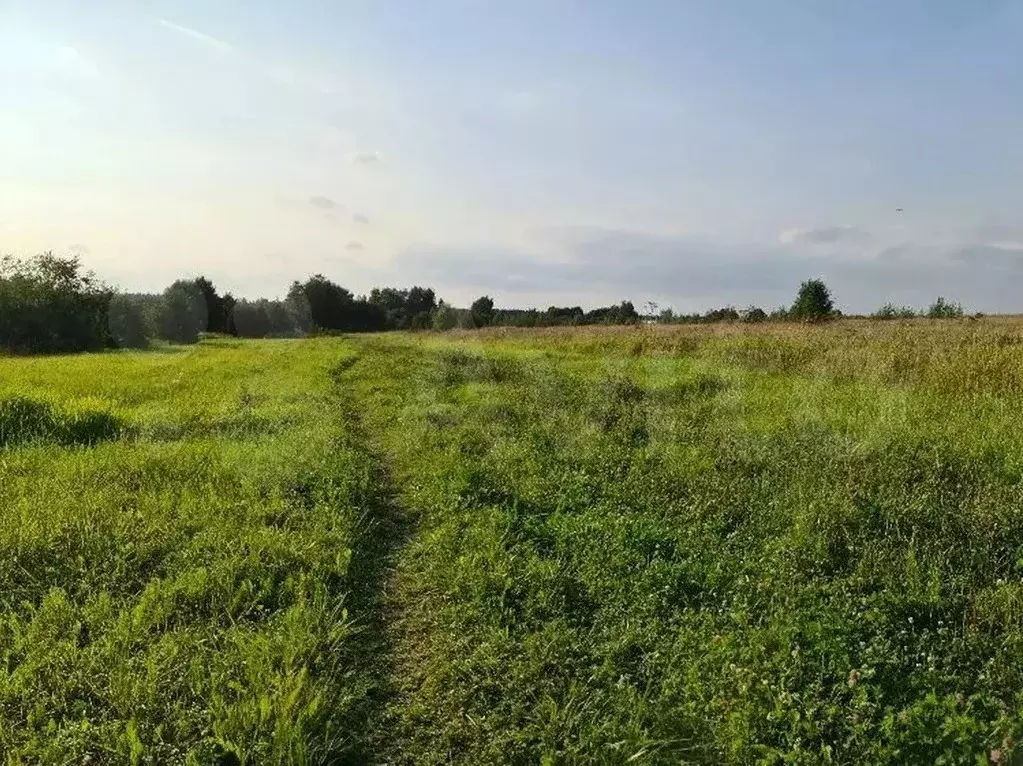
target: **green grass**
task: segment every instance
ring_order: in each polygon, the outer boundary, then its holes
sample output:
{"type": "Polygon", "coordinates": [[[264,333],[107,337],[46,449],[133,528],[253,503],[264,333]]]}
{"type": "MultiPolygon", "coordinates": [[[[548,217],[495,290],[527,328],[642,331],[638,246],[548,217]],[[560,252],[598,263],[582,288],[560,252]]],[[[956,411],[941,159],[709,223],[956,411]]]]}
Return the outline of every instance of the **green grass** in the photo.
{"type": "Polygon", "coordinates": [[[957,397],[918,368],[899,385],[866,366],[858,377],[804,351],[802,366],[783,372],[743,359],[742,348],[766,346],[781,358],[807,339],[764,336],[665,338],[645,332],[455,336],[456,341],[359,340],[362,358],[347,374],[393,460],[402,502],[418,518],[418,533],[401,555],[395,587],[403,659],[390,724],[400,735],[391,757],[421,762],[905,762],[983,763],[994,749],[1007,758],[1019,733],[1023,664],[1023,516],[1020,512],[1020,415],[1006,392],[982,380],[957,397]]]}
{"type": "Polygon", "coordinates": [[[191,350],[0,361],[0,658],[0,749],[14,762],[140,761],[166,762],[615,763],[963,763],[1012,762],[1023,719],[1023,446],[1023,330],[1013,321],[840,323],[821,327],[632,328],[370,336],[309,341],[207,342],[191,350]]]}
{"type": "Polygon", "coordinates": [[[374,682],[356,656],[358,614],[348,607],[367,574],[355,566],[373,528],[366,513],[376,505],[367,456],[348,442],[341,401],[328,374],[347,353],[339,342],[206,344],[192,350],[152,354],[129,353],[2,362],[1,426],[24,425],[23,439],[7,438],[0,465],[0,669],[0,748],[9,761],[80,762],[87,754],[112,762],[210,762],[223,757],[258,763],[314,761],[358,748],[358,723],[374,682]]]}

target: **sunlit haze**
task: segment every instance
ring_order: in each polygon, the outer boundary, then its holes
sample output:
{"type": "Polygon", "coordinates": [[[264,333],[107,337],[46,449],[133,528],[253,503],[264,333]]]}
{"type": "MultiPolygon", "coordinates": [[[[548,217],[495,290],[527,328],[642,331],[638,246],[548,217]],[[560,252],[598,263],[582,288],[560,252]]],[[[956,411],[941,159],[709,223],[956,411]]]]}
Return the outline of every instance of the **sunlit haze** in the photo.
{"type": "Polygon", "coordinates": [[[86,265],[125,290],[157,291],[178,277],[202,272],[238,296],[282,295],[291,281],[319,272],[361,294],[376,285],[426,284],[459,306],[486,292],[501,306],[596,305],[626,299],[689,311],[727,304],[775,306],[790,301],[800,279],[822,276],[844,310],[868,311],[886,301],[923,306],[940,293],[982,311],[1023,311],[1023,4],[999,2],[604,2],[444,0],[425,2],[62,0],[0,0],[0,252],[26,256],[44,250],[79,253],[86,265]]]}

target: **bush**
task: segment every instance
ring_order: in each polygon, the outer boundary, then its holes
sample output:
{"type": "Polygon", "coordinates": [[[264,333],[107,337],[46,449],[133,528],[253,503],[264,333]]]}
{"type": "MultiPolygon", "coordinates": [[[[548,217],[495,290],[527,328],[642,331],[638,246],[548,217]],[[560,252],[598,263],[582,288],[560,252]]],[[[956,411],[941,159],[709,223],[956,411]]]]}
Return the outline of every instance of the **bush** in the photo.
{"type": "Polygon", "coordinates": [[[13,353],[43,353],[99,350],[111,344],[108,315],[112,292],[90,272],[84,272],[77,257],[63,258],[47,253],[25,261],[9,257],[0,260],[0,348],[13,353]]]}
{"type": "Polygon", "coordinates": [[[724,307],[708,311],[703,317],[703,321],[708,322],[733,321],[737,321],[741,318],[739,312],[731,306],[724,307]]]}
{"type": "Polygon", "coordinates": [[[871,314],[871,318],[884,320],[895,319],[904,319],[915,318],[918,314],[913,308],[904,306],[896,306],[889,302],[884,305],[871,314]]]}
{"type": "Polygon", "coordinates": [[[445,331],[453,329],[458,325],[458,311],[442,300],[433,316],[433,329],[440,331],[445,331]]]}
{"type": "Polygon", "coordinates": [[[933,304],[929,308],[927,312],[927,318],[961,318],[964,312],[961,304],[947,301],[944,297],[939,296],[933,304]]]}
{"type": "Polygon", "coordinates": [[[768,317],[764,310],[755,306],[750,306],[741,313],[741,320],[745,323],[760,323],[766,321],[768,317]]]}

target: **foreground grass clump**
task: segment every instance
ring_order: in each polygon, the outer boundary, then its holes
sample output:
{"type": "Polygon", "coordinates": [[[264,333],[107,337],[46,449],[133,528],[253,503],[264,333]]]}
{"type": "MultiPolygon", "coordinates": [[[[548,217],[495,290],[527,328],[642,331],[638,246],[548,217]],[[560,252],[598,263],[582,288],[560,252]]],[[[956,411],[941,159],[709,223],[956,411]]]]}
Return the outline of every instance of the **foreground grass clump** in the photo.
{"type": "MultiPolygon", "coordinates": [[[[670,336],[641,330],[465,335],[442,340],[360,339],[361,359],[345,376],[365,405],[365,417],[392,455],[401,498],[420,528],[401,556],[394,588],[400,653],[399,690],[387,723],[394,759],[421,762],[743,762],[980,763],[1010,759],[1023,725],[1023,559],[1021,412],[1011,404],[1019,353],[1002,357],[1004,387],[985,379],[954,395],[935,375],[955,357],[921,327],[926,353],[909,360],[898,383],[865,364],[857,372],[833,350],[795,330],[670,336]],[[802,348],[803,361],[784,370],[757,362],[802,348]]],[[[896,326],[891,336],[845,338],[853,357],[886,359],[908,331],[896,326]]],[[[985,339],[963,336],[962,361],[975,375],[985,339]]]]}
{"type": "Polygon", "coordinates": [[[4,391],[0,391],[0,722],[0,752],[14,762],[78,763],[88,758],[114,762],[305,762],[358,751],[366,700],[375,682],[360,660],[357,627],[373,573],[363,554],[374,550],[369,514],[380,501],[367,455],[350,439],[345,401],[329,375],[347,353],[338,341],[238,343],[213,342],[185,351],[0,361],[4,391]]]}
{"type": "Polygon", "coordinates": [[[30,397],[15,394],[0,398],[0,447],[29,443],[45,443],[50,442],[65,445],[83,444],[88,445],[102,440],[114,438],[124,426],[117,417],[106,411],[79,407],[69,411],[30,397]]]}

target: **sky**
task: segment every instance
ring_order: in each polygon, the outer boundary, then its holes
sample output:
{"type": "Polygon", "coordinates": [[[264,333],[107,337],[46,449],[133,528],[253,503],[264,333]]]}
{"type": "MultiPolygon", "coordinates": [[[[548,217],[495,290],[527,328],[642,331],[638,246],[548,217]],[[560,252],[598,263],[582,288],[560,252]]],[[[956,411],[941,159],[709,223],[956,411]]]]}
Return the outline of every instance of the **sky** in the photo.
{"type": "Polygon", "coordinates": [[[790,302],[802,279],[822,277],[844,311],[867,312],[886,302],[924,307],[939,294],[986,312],[1023,312],[1023,2],[919,0],[841,2],[749,0],[292,0],[0,0],[0,252],[24,256],[48,250],[78,254],[89,268],[127,291],[158,291],[178,277],[205,273],[222,289],[247,297],[282,295],[291,281],[319,272],[360,294],[377,285],[428,285],[457,306],[489,293],[499,306],[600,305],[625,299],[690,312],[726,305],[775,307],[790,302]]]}

